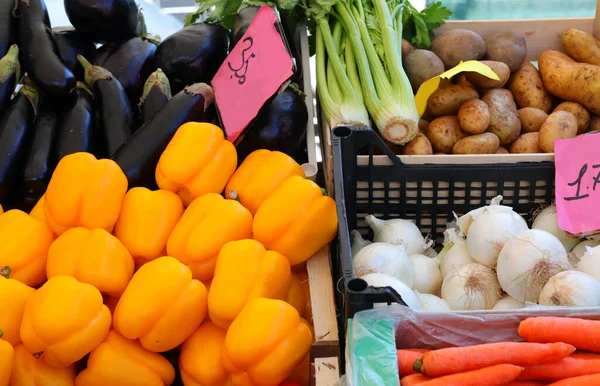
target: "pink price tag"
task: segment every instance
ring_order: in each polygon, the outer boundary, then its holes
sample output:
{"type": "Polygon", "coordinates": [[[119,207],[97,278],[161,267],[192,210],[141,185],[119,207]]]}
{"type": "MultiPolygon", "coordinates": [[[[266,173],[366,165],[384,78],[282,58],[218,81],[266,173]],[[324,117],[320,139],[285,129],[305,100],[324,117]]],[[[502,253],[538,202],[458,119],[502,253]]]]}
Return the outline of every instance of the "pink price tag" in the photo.
{"type": "Polygon", "coordinates": [[[281,85],[293,75],[293,61],[276,26],[278,19],[275,11],[266,5],[262,5],[250,25],[247,31],[233,49],[212,80],[216,103],[228,140],[234,142],[257,114],[266,101],[277,92],[281,85]]]}
{"type": "Polygon", "coordinates": [[[569,139],[555,141],[555,194],[558,224],[560,228],[575,235],[593,232],[600,229],[600,216],[597,216],[597,212],[600,208],[600,150],[600,133],[593,133],[569,139]]]}

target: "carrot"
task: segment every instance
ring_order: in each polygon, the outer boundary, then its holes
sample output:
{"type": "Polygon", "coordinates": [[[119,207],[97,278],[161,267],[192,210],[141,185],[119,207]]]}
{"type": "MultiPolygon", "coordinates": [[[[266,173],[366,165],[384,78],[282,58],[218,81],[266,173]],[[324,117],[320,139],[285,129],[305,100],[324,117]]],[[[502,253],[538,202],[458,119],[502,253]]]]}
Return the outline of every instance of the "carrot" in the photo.
{"type": "Polygon", "coordinates": [[[529,381],[521,381],[517,380],[509,383],[505,385],[508,386],[537,386],[548,385],[548,383],[547,382],[529,381]]]}
{"type": "Polygon", "coordinates": [[[414,363],[414,370],[430,377],[436,377],[473,370],[500,364],[512,364],[518,366],[530,366],[546,362],[559,360],[569,355],[575,351],[575,347],[562,343],[543,344],[520,342],[502,342],[476,345],[472,346],[447,348],[431,351],[425,354],[414,363]]]}
{"type": "Polygon", "coordinates": [[[577,318],[549,317],[531,317],[524,320],[519,324],[518,331],[519,335],[527,341],[532,342],[545,343],[562,342],[570,344],[581,350],[600,352],[600,321],[589,320],[577,318]]]}
{"type": "MultiPolygon", "coordinates": [[[[593,375],[588,375],[576,377],[568,378],[552,383],[548,386],[596,386],[600,385],[600,374],[595,374],[593,375]]],[[[421,384],[424,385],[425,383],[421,384]]]]}
{"type": "Polygon", "coordinates": [[[508,364],[497,365],[470,371],[449,375],[433,379],[419,384],[419,386],[490,386],[505,385],[515,380],[524,368],[508,364]]]}
{"type": "Polygon", "coordinates": [[[414,386],[431,379],[421,374],[411,374],[413,375],[406,376],[401,379],[401,381],[400,385],[403,386],[414,386]]]}
{"type": "Polygon", "coordinates": [[[519,380],[544,380],[555,381],[567,378],[600,373],[600,355],[588,353],[575,353],[558,361],[550,362],[532,366],[525,367],[524,372],[519,376],[519,380]]]}
{"type": "Polygon", "coordinates": [[[418,349],[402,349],[397,351],[399,373],[400,377],[404,377],[416,373],[413,369],[413,365],[415,361],[423,355],[423,353],[427,352],[430,350],[418,349]]]}

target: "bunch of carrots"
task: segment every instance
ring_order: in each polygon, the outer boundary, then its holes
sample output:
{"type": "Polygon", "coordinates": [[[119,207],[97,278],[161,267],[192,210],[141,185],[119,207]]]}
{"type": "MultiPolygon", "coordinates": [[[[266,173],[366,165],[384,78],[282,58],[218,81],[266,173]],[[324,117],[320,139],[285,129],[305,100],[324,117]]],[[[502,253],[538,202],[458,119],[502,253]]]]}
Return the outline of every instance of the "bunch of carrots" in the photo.
{"type": "Polygon", "coordinates": [[[518,333],[526,342],[507,342],[483,344],[464,347],[457,347],[434,350],[418,349],[405,349],[397,350],[401,386],[481,386],[512,385],[531,386],[538,385],[569,386],[600,385],[600,321],[596,321],[574,318],[546,317],[532,317],[524,320],[519,324],[518,333]]]}

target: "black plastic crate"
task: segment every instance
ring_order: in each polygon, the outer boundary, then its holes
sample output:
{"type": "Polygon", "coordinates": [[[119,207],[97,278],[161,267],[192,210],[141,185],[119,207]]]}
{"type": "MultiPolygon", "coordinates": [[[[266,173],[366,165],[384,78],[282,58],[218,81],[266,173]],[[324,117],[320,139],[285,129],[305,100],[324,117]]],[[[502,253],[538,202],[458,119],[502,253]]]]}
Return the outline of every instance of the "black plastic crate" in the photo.
{"type": "Polygon", "coordinates": [[[350,231],[357,228],[363,236],[372,239],[372,232],[363,219],[366,215],[373,214],[384,219],[401,218],[413,220],[425,235],[430,234],[439,244],[443,239],[443,234],[447,224],[455,219],[453,211],[459,216],[471,210],[490,203],[491,199],[499,195],[503,196],[502,204],[509,206],[529,220],[534,211],[544,204],[552,202],[554,197],[554,162],[528,162],[481,164],[405,164],[388,148],[377,134],[367,127],[338,127],[332,130],[333,162],[335,190],[339,226],[339,242],[335,264],[339,292],[344,296],[339,301],[346,319],[351,318],[356,312],[372,308],[374,303],[404,303],[399,295],[390,287],[378,288],[368,287],[366,281],[353,277],[350,231]]]}

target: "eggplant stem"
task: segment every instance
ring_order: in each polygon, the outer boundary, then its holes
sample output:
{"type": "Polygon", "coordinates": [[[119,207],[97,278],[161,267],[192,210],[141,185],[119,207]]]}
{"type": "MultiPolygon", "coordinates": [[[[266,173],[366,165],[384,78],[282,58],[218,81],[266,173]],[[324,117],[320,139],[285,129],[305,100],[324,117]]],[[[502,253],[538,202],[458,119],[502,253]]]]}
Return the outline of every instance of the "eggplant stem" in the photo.
{"type": "Polygon", "coordinates": [[[92,65],[86,58],[81,55],[77,55],[77,59],[81,64],[84,69],[84,77],[87,84],[91,87],[93,87],[94,83],[99,80],[113,80],[113,75],[109,71],[102,67],[92,65]]]}
{"type": "MultiPolygon", "coordinates": [[[[0,270],[0,276],[5,277],[3,278],[9,279],[12,271],[12,268],[9,266],[5,266],[1,269],[0,270]]],[[[0,331],[1,332],[1,329],[0,331]]],[[[1,334],[0,335],[1,337],[1,334]]]]}
{"type": "Polygon", "coordinates": [[[19,48],[16,44],[12,44],[9,49],[5,56],[0,59],[0,83],[4,83],[8,79],[12,73],[15,73],[17,81],[20,80],[20,76],[21,68],[18,57],[19,55],[19,48]]]}
{"type": "Polygon", "coordinates": [[[35,85],[31,82],[24,82],[23,87],[18,91],[21,93],[28,99],[32,106],[35,114],[37,116],[38,105],[39,103],[40,94],[38,90],[35,85]]]}
{"type": "Polygon", "coordinates": [[[204,110],[206,110],[213,103],[214,97],[214,92],[212,88],[208,85],[204,83],[195,83],[194,85],[188,86],[184,88],[184,92],[194,95],[201,94],[203,95],[205,101],[204,110]]]}
{"type": "Polygon", "coordinates": [[[140,99],[138,106],[139,108],[144,103],[147,97],[156,85],[161,93],[167,97],[167,100],[171,99],[172,95],[169,81],[163,71],[159,68],[150,75],[144,84],[143,93],[140,99]]]}

